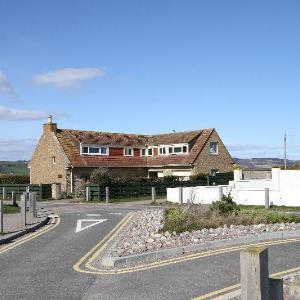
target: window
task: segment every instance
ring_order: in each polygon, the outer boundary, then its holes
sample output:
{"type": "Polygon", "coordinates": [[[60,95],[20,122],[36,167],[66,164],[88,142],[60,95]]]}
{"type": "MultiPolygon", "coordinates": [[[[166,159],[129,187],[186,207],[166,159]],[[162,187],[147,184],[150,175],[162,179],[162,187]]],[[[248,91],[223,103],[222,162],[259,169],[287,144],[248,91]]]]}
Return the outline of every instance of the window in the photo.
{"type": "Polygon", "coordinates": [[[159,154],[162,155],[166,155],[167,154],[166,151],[166,147],[159,147],[159,154]]]}
{"type": "Polygon", "coordinates": [[[81,148],[81,154],[90,155],[108,155],[109,153],[109,148],[107,147],[98,146],[90,145],[82,145],[81,148]]]}
{"type": "Polygon", "coordinates": [[[141,151],[141,156],[152,156],[153,154],[153,149],[151,148],[146,149],[148,148],[142,148],[141,151]]]}
{"type": "Polygon", "coordinates": [[[174,147],[173,150],[174,148],[174,153],[181,153],[182,151],[182,147],[174,147]]]}
{"type": "Polygon", "coordinates": [[[56,157],[54,156],[52,156],[52,163],[53,165],[56,164],[56,157]]]}
{"type": "Polygon", "coordinates": [[[100,150],[100,148],[96,147],[89,147],[89,154],[99,154],[100,150]]]}
{"type": "Polygon", "coordinates": [[[108,148],[106,147],[102,147],[100,148],[101,150],[100,151],[101,155],[108,155],[108,148]]]}
{"type": "Polygon", "coordinates": [[[164,146],[159,147],[159,155],[172,155],[183,154],[187,154],[188,152],[188,145],[185,145],[180,144],[176,145],[164,146]]]}
{"type": "Polygon", "coordinates": [[[124,148],[124,156],[133,156],[133,149],[131,148],[124,148]]]}
{"type": "Polygon", "coordinates": [[[217,155],[218,153],[218,143],[216,142],[210,142],[210,154],[212,154],[217,155]]]}
{"type": "Polygon", "coordinates": [[[89,147],[82,147],[82,153],[84,154],[88,154],[89,152],[89,147]]]}

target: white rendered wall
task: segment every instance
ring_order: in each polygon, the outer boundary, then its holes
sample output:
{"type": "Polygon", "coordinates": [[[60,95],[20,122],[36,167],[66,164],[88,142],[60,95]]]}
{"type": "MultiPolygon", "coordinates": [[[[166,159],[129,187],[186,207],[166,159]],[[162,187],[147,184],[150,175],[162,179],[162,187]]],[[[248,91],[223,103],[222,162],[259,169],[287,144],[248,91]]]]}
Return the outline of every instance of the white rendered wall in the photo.
{"type": "MultiPolygon", "coordinates": [[[[275,205],[296,206],[300,206],[300,170],[281,170],[275,167],[272,171],[272,179],[246,180],[240,180],[239,169],[234,175],[235,180],[230,182],[228,186],[222,186],[223,194],[227,195],[229,193],[231,194],[235,202],[239,204],[252,205],[265,205],[265,188],[269,188],[269,201],[275,205]]],[[[201,186],[197,187],[193,187],[183,188],[183,203],[191,202],[198,203],[209,204],[216,200],[220,199],[220,186],[201,186]]],[[[179,188],[167,188],[167,200],[175,203],[179,203],[179,188]]]]}

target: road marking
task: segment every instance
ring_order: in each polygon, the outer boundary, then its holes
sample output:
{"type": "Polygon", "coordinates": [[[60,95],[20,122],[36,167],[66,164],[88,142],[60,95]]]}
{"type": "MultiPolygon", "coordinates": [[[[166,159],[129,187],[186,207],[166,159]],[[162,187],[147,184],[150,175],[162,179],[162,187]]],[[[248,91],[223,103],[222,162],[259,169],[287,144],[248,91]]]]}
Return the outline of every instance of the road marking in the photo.
{"type": "Polygon", "coordinates": [[[292,243],[296,242],[300,242],[300,238],[296,238],[263,242],[236,246],[224,248],[215,249],[203,252],[189,254],[179,257],[175,257],[159,261],[141,265],[131,267],[127,267],[116,269],[103,269],[97,268],[92,265],[93,260],[105,249],[113,238],[119,233],[129,220],[128,214],[120,223],[116,225],[114,229],[102,240],[96,245],[84,256],[73,266],[74,270],[84,273],[99,275],[113,275],[137,272],[170,265],[178,263],[185,262],[202,258],[216,255],[225,253],[236,252],[250,246],[268,246],[282,244],[292,243]]]}
{"type": "Polygon", "coordinates": [[[89,271],[87,272],[83,269],[82,270],[81,266],[93,253],[97,252],[97,249],[102,246],[106,246],[111,239],[127,224],[132,217],[133,217],[134,213],[128,213],[109,233],[98,243],[88,252],[81,258],[80,258],[78,262],[73,265],[73,269],[78,272],[83,273],[90,273],[89,271]]]}
{"type": "Polygon", "coordinates": [[[122,215],[122,213],[118,212],[114,212],[116,213],[108,213],[111,215],[122,215]]]}
{"type": "MultiPolygon", "coordinates": [[[[211,292],[204,295],[199,296],[193,299],[194,300],[203,300],[216,299],[214,300],[221,299],[228,294],[233,292],[236,291],[241,288],[241,285],[239,284],[235,284],[237,285],[234,285],[217,290],[211,292]]],[[[298,268],[293,268],[269,275],[271,277],[282,277],[286,275],[300,271],[300,267],[296,267],[298,268]]]]}
{"type": "Polygon", "coordinates": [[[0,254],[13,249],[35,238],[43,234],[52,230],[57,227],[60,223],[61,219],[59,217],[55,217],[57,218],[55,219],[52,218],[50,225],[46,225],[45,227],[37,231],[30,234],[25,235],[24,237],[16,240],[11,243],[12,244],[5,245],[2,247],[0,247],[0,254]]]}
{"type": "Polygon", "coordinates": [[[102,215],[100,214],[88,214],[85,216],[90,217],[99,217],[102,215]]]}
{"type": "Polygon", "coordinates": [[[94,226],[104,222],[108,220],[106,219],[79,219],[81,220],[77,220],[77,223],[75,233],[77,233],[94,226]],[[86,223],[91,223],[91,224],[84,226],[83,225],[84,221],[86,223]]]}

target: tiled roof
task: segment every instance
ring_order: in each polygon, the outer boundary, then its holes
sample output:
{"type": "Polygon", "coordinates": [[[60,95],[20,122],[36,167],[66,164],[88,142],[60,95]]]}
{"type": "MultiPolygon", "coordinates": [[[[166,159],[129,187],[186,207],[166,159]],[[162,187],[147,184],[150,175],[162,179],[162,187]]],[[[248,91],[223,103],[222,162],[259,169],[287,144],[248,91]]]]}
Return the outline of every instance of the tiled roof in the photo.
{"type": "Polygon", "coordinates": [[[103,166],[138,167],[155,166],[178,165],[189,165],[193,163],[201,151],[209,137],[213,131],[213,129],[207,129],[192,131],[154,135],[141,135],[87,131],[63,129],[58,129],[56,134],[58,139],[71,163],[75,167],[99,167],[103,166]],[[147,157],[102,156],[96,156],[80,155],[80,143],[87,144],[91,144],[115,146],[123,146],[144,147],[146,144],[155,146],[163,144],[167,144],[190,143],[190,151],[188,155],[176,155],[147,157]]]}

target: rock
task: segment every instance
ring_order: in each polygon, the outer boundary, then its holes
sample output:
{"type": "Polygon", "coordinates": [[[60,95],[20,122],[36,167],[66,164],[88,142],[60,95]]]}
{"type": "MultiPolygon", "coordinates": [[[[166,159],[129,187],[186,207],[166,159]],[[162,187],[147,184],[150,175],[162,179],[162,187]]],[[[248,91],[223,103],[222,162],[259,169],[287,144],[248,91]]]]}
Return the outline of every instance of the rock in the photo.
{"type": "Polygon", "coordinates": [[[150,238],[145,241],[149,244],[152,244],[154,241],[154,239],[150,238]]]}

